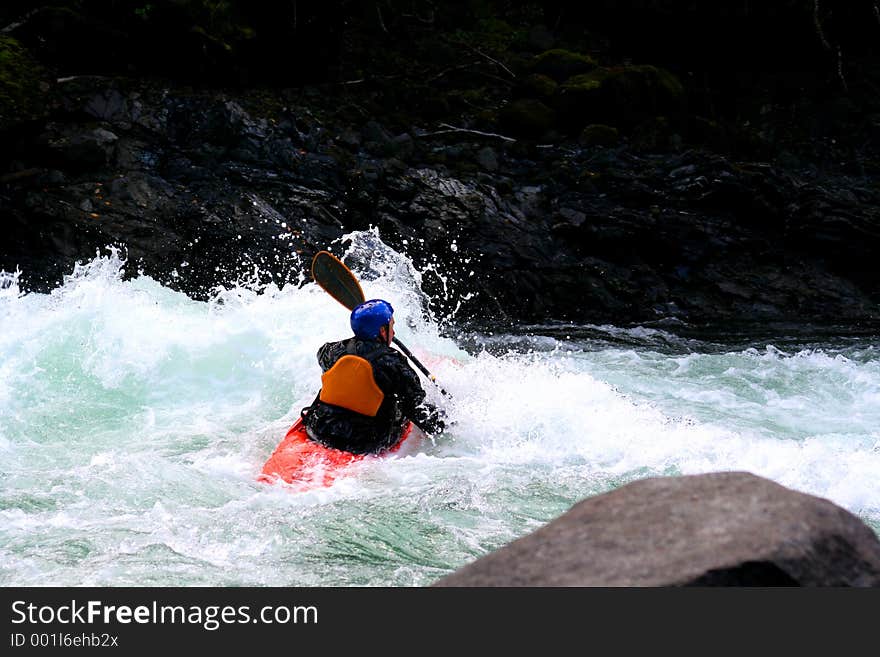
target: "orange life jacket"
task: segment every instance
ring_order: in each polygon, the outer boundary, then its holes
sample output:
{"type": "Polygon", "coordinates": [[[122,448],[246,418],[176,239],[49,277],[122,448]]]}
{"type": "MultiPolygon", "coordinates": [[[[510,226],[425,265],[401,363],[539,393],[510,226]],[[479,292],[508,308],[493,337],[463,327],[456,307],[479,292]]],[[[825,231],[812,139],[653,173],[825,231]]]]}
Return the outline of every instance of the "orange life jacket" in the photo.
{"type": "Polygon", "coordinates": [[[350,352],[337,360],[322,376],[322,386],[319,396],[320,401],[368,416],[375,417],[384,399],[384,393],[375,382],[372,365],[368,359],[351,353],[351,347],[350,352]]]}

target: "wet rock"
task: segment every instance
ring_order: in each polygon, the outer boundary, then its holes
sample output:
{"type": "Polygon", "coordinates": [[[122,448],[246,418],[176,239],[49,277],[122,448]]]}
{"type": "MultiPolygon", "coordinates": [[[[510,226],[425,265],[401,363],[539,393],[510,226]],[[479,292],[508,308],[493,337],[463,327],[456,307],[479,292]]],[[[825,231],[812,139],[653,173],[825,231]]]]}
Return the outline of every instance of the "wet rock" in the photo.
{"type": "Polygon", "coordinates": [[[445,287],[425,276],[424,287],[439,315],[454,311],[460,321],[556,320],[624,322],[662,319],[664,311],[688,322],[729,322],[745,316],[860,322],[880,315],[880,274],[873,264],[880,240],[880,190],[870,178],[787,169],[759,161],[743,161],[697,149],[656,151],[633,148],[631,134],[602,149],[570,139],[539,143],[552,129],[554,112],[534,99],[515,99],[501,113],[534,137],[510,141],[472,132],[431,133],[415,127],[394,137],[376,120],[359,127],[333,121],[289,100],[269,120],[254,113],[248,98],[140,84],[85,79],[62,84],[65,111],[33,133],[7,134],[8,162],[0,177],[0,207],[14,237],[0,242],[0,268],[23,267],[23,284],[48,280],[108,243],[129,244],[143,269],[159,279],[185,258],[192,265],[171,284],[198,297],[206,287],[227,282],[227,264],[267,260],[280,277],[347,232],[377,226],[384,240],[409,254],[419,267],[431,259],[442,264],[445,287]],[[204,247],[198,257],[185,252],[190,241],[204,247]]]}
{"type": "Polygon", "coordinates": [[[614,491],[586,499],[535,532],[517,540],[439,580],[437,586],[880,586],[880,539],[861,519],[827,500],[788,489],[766,479],[742,471],[689,476],[642,479],[614,491]]]}
{"type": "Polygon", "coordinates": [[[84,109],[86,113],[101,121],[112,123],[121,121],[124,122],[130,120],[131,114],[126,97],[117,89],[110,88],[99,92],[91,96],[84,104],[84,109]]]}
{"type": "Polygon", "coordinates": [[[392,141],[393,137],[381,124],[375,121],[368,121],[365,125],[362,132],[366,150],[377,155],[381,155],[385,153],[392,141]]]}
{"type": "Polygon", "coordinates": [[[568,224],[574,227],[579,227],[588,219],[585,213],[569,208],[563,208],[559,210],[559,216],[568,224]]]}
{"type": "Polygon", "coordinates": [[[104,167],[112,161],[115,153],[115,145],[118,140],[117,135],[103,128],[96,128],[83,132],[65,129],[63,133],[49,138],[47,143],[48,149],[54,153],[54,157],[75,171],[88,171],[104,167]]]}
{"type": "Polygon", "coordinates": [[[497,171],[499,167],[496,152],[490,147],[484,147],[478,151],[476,158],[479,165],[486,171],[497,171]]]}
{"type": "Polygon", "coordinates": [[[131,203],[141,208],[149,208],[155,211],[167,204],[174,193],[172,187],[163,179],[131,171],[129,175],[114,179],[108,186],[107,191],[111,198],[131,203]]]}
{"type": "Polygon", "coordinates": [[[415,148],[415,143],[411,135],[407,133],[403,133],[393,138],[388,145],[387,151],[389,156],[406,159],[413,155],[415,148]]]}
{"type": "Polygon", "coordinates": [[[363,140],[360,134],[352,128],[344,128],[336,138],[337,141],[349,147],[356,149],[360,146],[363,140]]]}
{"type": "Polygon", "coordinates": [[[586,147],[593,146],[613,146],[619,141],[619,131],[613,127],[601,124],[592,124],[585,127],[581,132],[578,140],[579,144],[586,147]]]}

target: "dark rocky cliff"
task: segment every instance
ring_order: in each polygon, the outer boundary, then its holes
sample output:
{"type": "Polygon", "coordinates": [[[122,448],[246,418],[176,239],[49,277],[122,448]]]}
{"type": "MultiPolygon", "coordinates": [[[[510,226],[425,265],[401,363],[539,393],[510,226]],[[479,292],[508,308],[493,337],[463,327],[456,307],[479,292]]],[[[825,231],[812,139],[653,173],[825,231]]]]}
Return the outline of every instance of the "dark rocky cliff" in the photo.
{"type": "MultiPolygon", "coordinates": [[[[348,231],[376,226],[386,242],[411,254],[418,266],[437,258],[463,303],[457,319],[479,322],[553,320],[630,322],[671,319],[712,324],[737,320],[842,323],[869,327],[878,319],[880,292],[872,254],[880,234],[880,79],[877,55],[880,21],[871,2],[720,2],[699,10],[684,2],[603,2],[576,11],[557,3],[462,2],[451,9],[430,3],[363,2],[281,3],[273,9],[250,9],[245,3],[157,2],[134,4],[82,0],[37,6],[22,1],[4,5],[0,30],[0,218],[0,269],[22,268],[29,289],[50,289],[79,260],[108,244],[125,244],[132,266],[197,297],[257,266],[276,282],[291,280],[313,253],[348,231]]],[[[429,295],[438,281],[425,277],[429,295]]],[[[435,294],[436,311],[448,310],[435,294]]]]}

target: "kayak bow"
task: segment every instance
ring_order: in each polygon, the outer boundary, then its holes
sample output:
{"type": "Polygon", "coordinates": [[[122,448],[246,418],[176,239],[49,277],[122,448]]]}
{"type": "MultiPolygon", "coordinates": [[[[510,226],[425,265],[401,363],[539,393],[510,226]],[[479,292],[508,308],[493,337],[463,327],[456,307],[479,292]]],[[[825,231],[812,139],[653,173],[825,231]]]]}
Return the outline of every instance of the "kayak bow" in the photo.
{"type": "Polygon", "coordinates": [[[266,483],[276,483],[280,481],[297,486],[302,490],[330,486],[338,477],[343,476],[350,465],[364,460],[383,457],[398,451],[412,434],[413,424],[408,422],[398,442],[387,450],[378,454],[357,454],[324,446],[311,440],[307,434],[300,417],[289,430],[264,465],[257,480],[266,483]]]}

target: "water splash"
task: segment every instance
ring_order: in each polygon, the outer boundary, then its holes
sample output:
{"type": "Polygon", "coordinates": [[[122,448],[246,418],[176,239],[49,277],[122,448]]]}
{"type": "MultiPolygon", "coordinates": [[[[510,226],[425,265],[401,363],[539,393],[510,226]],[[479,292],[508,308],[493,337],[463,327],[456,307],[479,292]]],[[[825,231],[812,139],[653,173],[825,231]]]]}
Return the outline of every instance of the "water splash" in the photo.
{"type": "Polygon", "coordinates": [[[348,335],[348,311],[303,277],[281,287],[254,276],[216,291],[208,302],[195,301],[143,275],[127,277],[124,255],[114,249],[80,265],[50,294],[21,293],[17,273],[0,276],[0,452],[4,464],[0,494],[0,582],[4,585],[423,585],[551,519],[582,498],[646,476],[746,469],[794,488],[829,498],[880,527],[880,433],[880,362],[873,344],[796,348],[765,345],[726,351],[677,338],[673,332],[605,327],[526,327],[518,334],[445,336],[419,287],[425,273],[383,243],[376,230],[346,235],[343,257],[361,280],[366,296],[387,298],[396,308],[401,338],[453,396],[450,401],[426,382],[429,398],[449,409],[449,431],[415,453],[368,463],[330,488],[299,494],[255,482],[259,469],[299,412],[314,397],[320,373],[314,354],[322,342],[348,335]]]}

